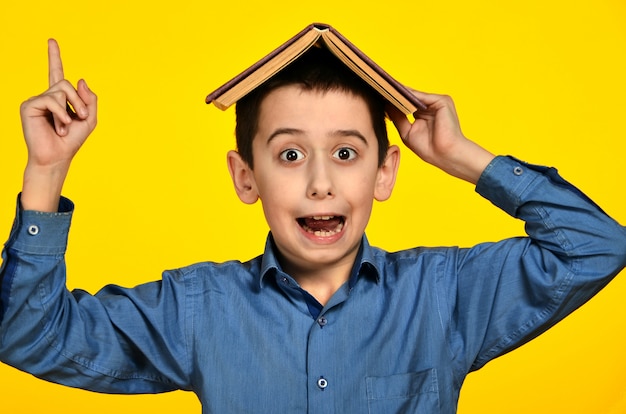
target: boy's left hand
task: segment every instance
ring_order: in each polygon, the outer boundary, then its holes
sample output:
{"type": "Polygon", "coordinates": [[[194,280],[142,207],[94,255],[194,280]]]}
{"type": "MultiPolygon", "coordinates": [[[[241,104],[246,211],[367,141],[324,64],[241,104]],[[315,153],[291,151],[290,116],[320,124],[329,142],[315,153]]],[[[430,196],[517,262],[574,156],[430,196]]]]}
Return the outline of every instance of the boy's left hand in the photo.
{"type": "Polygon", "coordinates": [[[403,113],[396,108],[389,105],[387,111],[390,118],[396,127],[404,143],[423,160],[454,176],[476,184],[483,171],[495,156],[491,153],[467,138],[462,134],[454,103],[450,97],[441,95],[427,94],[413,90],[413,92],[427,107],[426,111],[419,110],[414,114],[415,120],[412,124],[403,113]]]}

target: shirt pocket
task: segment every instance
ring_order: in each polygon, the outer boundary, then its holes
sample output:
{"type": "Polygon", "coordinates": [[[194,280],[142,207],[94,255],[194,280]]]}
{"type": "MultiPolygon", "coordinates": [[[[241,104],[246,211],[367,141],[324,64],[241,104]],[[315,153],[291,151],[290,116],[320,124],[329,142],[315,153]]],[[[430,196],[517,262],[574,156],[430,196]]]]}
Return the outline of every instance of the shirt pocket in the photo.
{"type": "Polygon", "coordinates": [[[437,375],[435,368],[423,371],[380,377],[366,377],[366,385],[369,413],[382,413],[386,414],[397,413],[426,413],[430,414],[439,413],[439,401],[437,375]]]}

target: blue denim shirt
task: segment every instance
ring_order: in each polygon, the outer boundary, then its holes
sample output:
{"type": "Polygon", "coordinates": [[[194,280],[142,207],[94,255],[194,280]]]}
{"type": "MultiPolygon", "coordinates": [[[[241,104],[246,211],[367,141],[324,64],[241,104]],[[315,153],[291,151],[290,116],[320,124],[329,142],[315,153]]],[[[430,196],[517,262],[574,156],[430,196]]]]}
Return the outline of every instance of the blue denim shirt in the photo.
{"type": "Polygon", "coordinates": [[[465,248],[419,248],[391,253],[370,246],[364,236],[351,281],[338,290],[318,315],[294,279],[282,271],[269,236],[264,254],[248,262],[202,263],[164,273],[161,280],[130,289],[109,285],[93,296],[81,290],[70,292],[65,288],[64,254],[73,206],[64,198],[60,213],[48,214],[20,210],[3,253],[0,305],[0,360],[41,377],[70,386],[111,393],[157,393],[176,389],[191,390],[199,396],[205,413],[454,413],[465,374],[540,334],[589,299],[626,265],[626,231],[578,191],[560,178],[553,169],[527,165],[510,158],[499,157],[490,164],[477,185],[477,191],[510,214],[525,221],[528,236],[465,248]]]}

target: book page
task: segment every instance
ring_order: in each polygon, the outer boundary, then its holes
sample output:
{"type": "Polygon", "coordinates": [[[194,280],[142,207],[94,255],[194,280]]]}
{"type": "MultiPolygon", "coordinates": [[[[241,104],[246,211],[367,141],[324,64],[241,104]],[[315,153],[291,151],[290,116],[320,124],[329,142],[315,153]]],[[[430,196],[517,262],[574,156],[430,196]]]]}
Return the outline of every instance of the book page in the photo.
{"type": "Polygon", "coordinates": [[[370,65],[358,56],[339,38],[329,31],[322,32],[322,38],[325,42],[328,49],[340,59],[353,71],[381,94],[391,103],[406,114],[411,114],[418,109],[407,99],[392,85],[370,67],[370,65]]]}
{"type": "Polygon", "coordinates": [[[285,49],[267,62],[253,73],[245,78],[214,100],[214,104],[219,108],[224,110],[264,82],[276,73],[288,65],[299,57],[315,43],[325,29],[321,30],[317,28],[313,28],[312,30],[306,33],[285,49]]]}

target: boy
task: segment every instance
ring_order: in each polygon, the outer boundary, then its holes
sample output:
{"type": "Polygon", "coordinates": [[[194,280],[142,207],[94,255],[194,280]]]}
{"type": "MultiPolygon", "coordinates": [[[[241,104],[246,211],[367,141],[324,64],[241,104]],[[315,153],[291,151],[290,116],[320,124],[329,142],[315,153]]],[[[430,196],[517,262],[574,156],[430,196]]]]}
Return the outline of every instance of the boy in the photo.
{"type": "Polygon", "coordinates": [[[416,114],[413,124],[385,102],[333,58],[315,48],[237,104],[237,151],[228,153],[228,166],[238,197],[247,204],[261,200],[270,231],[264,254],[248,262],[202,263],[164,273],[163,280],[128,289],[110,285],[94,296],[65,290],[64,252],[73,204],[59,195],[72,158],[96,124],[97,99],[82,79],[75,88],[64,79],[58,45],[49,42],[50,89],[22,104],[22,121],[29,154],[16,221],[3,253],[4,262],[0,277],[0,357],[5,362],[49,380],[96,391],[115,393],[154,393],[178,389],[193,390],[202,402],[203,412],[454,413],[465,374],[537,336],[587,300],[613,278],[626,264],[626,231],[551,169],[528,165],[507,157],[496,157],[462,135],[452,101],[445,97],[414,92],[429,108],[416,114]],[[453,175],[476,185],[477,191],[510,214],[526,221],[529,237],[482,244],[472,248],[418,248],[392,254],[370,246],[363,234],[374,200],[386,200],[394,187],[400,149],[388,144],[384,121],[386,109],[406,145],[420,158],[453,175]]]}

